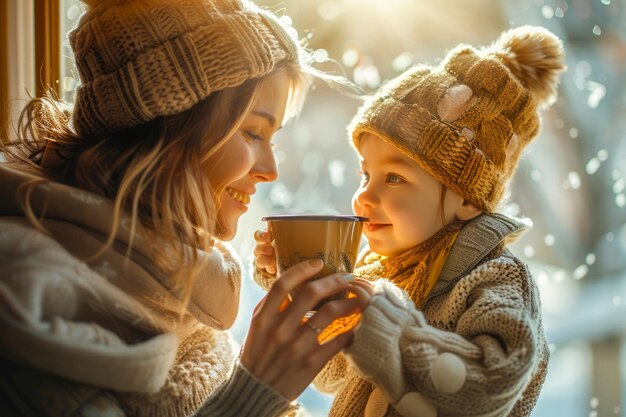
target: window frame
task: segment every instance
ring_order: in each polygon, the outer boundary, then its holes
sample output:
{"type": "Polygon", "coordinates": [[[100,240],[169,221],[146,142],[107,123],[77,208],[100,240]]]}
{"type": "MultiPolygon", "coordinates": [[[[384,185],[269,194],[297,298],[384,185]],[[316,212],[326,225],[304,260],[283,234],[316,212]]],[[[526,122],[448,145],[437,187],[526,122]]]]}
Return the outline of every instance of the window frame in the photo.
{"type": "Polygon", "coordinates": [[[61,50],[60,16],[61,10],[61,0],[48,0],[44,1],[35,1],[35,59],[36,69],[40,69],[36,75],[36,96],[41,98],[48,89],[59,98],[60,90],[61,50]]]}
{"type": "Polygon", "coordinates": [[[2,0],[0,4],[0,140],[8,140],[10,131],[23,105],[15,106],[14,102],[28,100],[33,97],[42,97],[47,90],[59,98],[60,88],[61,58],[61,35],[60,31],[61,15],[61,0],[2,0]]]}
{"type": "Polygon", "coordinates": [[[0,139],[5,141],[8,131],[9,107],[8,103],[9,99],[8,94],[9,83],[8,70],[8,2],[3,0],[0,4],[0,87],[0,139]]]}

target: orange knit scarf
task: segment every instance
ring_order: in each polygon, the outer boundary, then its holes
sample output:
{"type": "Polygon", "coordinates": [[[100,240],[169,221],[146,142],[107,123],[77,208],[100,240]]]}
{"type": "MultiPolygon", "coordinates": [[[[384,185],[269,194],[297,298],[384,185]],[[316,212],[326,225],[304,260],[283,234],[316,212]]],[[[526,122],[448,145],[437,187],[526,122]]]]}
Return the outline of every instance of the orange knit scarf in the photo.
{"type": "MultiPolygon", "coordinates": [[[[451,249],[464,222],[454,221],[431,237],[422,243],[397,256],[385,257],[370,251],[365,254],[357,264],[353,275],[372,281],[383,278],[389,280],[401,289],[405,290],[417,308],[422,307],[432,289],[435,285],[451,249]]],[[[356,326],[360,319],[360,314],[356,314],[336,320],[320,334],[319,341],[324,342],[356,326]]]]}

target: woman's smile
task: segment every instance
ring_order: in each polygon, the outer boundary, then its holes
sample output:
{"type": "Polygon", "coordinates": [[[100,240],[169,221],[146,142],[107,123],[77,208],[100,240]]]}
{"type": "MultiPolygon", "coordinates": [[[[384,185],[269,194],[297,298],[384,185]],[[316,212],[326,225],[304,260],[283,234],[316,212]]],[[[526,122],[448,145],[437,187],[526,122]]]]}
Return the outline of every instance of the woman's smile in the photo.
{"type": "Polygon", "coordinates": [[[227,192],[230,197],[238,203],[241,207],[247,211],[247,207],[250,202],[250,194],[247,193],[239,190],[234,189],[230,187],[226,187],[225,191],[227,192]]]}

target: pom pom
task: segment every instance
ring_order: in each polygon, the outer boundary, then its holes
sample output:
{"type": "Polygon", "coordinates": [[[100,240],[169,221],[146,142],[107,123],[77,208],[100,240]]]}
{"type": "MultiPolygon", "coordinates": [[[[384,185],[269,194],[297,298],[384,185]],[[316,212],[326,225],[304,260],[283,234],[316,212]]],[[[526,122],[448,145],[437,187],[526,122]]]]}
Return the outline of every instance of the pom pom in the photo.
{"type": "Polygon", "coordinates": [[[563,46],[561,40],[546,28],[531,26],[521,26],[502,33],[498,40],[484,51],[498,58],[511,70],[514,75],[533,95],[541,107],[547,107],[555,101],[560,72],[565,71],[563,46]]]}

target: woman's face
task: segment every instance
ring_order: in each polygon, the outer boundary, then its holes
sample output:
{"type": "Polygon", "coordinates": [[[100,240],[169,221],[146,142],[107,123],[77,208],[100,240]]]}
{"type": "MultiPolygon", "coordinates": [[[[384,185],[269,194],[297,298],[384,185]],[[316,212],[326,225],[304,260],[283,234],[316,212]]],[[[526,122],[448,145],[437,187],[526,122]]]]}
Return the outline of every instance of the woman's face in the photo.
{"type": "Polygon", "coordinates": [[[230,240],[235,236],[240,216],[247,211],[250,198],[256,191],[256,185],[260,182],[270,182],[277,179],[278,173],[273,151],[272,137],[282,124],[286,109],[289,91],[289,79],[284,71],[263,81],[248,113],[244,117],[239,129],[231,136],[207,162],[207,166],[211,167],[210,180],[213,185],[227,185],[221,188],[217,197],[219,206],[217,218],[218,223],[217,232],[218,237],[223,240],[230,240]]]}

